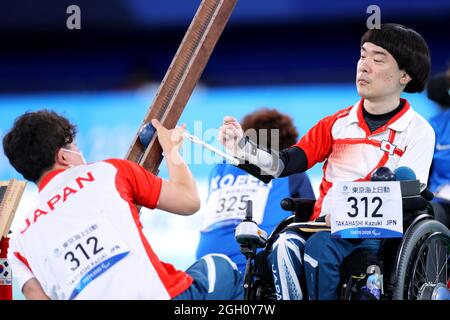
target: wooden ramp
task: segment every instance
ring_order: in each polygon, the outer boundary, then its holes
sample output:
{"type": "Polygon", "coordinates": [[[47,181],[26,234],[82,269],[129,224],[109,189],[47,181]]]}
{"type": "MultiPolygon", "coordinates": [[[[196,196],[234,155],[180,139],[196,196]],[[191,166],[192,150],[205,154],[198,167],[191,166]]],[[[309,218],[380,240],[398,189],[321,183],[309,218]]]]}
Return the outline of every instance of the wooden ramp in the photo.
{"type": "Polygon", "coordinates": [[[7,236],[12,222],[17,209],[26,186],[26,182],[13,179],[8,181],[0,181],[0,238],[7,236]]]}

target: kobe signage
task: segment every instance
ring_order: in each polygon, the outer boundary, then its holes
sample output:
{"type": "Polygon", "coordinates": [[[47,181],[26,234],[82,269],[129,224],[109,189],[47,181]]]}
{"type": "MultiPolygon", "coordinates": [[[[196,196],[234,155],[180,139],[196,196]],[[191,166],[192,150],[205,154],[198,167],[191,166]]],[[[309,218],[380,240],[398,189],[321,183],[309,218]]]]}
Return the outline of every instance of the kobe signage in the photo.
{"type": "Polygon", "coordinates": [[[399,181],[373,181],[371,182],[338,182],[334,183],[332,190],[331,223],[331,236],[335,238],[387,238],[402,237],[403,233],[403,216],[401,192],[399,181]]]}

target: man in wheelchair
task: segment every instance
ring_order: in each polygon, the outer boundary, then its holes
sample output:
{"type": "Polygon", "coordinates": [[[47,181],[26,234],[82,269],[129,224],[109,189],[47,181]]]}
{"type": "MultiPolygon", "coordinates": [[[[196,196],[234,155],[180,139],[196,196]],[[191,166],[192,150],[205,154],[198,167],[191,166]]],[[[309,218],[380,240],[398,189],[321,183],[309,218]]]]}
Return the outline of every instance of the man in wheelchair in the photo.
{"type": "MultiPolygon", "coordinates": [[[[418,180],[400,181],[401,187],[403,212],[401,213],[404,227],[406,231],[403,238],[389,238],[379,239],[374,247],[358,248],[341,260],[338,266],[339,272],[339,285],[334,290],[332,299],[351,300],[401,299],[450,300],[450,294],[448,290],[449,280],[450,231],[441,223],[433,220],[433,210],[429,202],[433,195],[426,190],[419,193],[419,186],[415,188],[414,184],[418,184],[418,180]]],[[[321,223],[312,222],[304,222],[310,215],[314,200],[294,198],[286,198],[281,203],[282,208],[288,211],[294,211],[294,215],[282,221],[267,240],[260,247],[265,246],[259,254],[247,255],[249,266],[245,275],[246,299],[276,299],[284,298],[279,284],[280,272],[274,268],[275,264],[267,258],[273,256],[274,243],[280,234],[287,233],[306,239],[318,234],[325,235],[329,229],[321,223]]],[[[309,292],[314,286],[307,282],[307,277],[301,270],[302,264],[297,272],[298,277],[296,281],[303,292],[308,292],[309,299],[317,299],[317,292],[309,292]]],[[[248,253],[250,248],[257,243],[249,240],[249,232],[237,226],[236,237],[244,252],[248,253]]],[[[354,243],[361,242],[361,239],[347,239],[354,243]]],[[[299,263],[299,257],[295,256],[292,260],[299,263]]],[[[291,247],[289,255],[297,249],[291,247]]],[[[307,260],[312,258],[304,257],[306,269],[307,260]]]]}
{"type": "MultiPolygon", "coordinates": [[[[225,117],[218,137],[228,151],[241,161],[239,167],[265,182],[275,178],[305,171],[320,162],[325,161],[323,168],[324,174],[320,187],[320,195],[314,206],[309,221],[316,221],[320,228],[330,226],[330,221],[336,221],[336,217],[330,218],[330,214],[340,213],[331,201],[339,183],[349,181],[358,182],[369,181],[376,170],[384,166],[393,170],[399,167],[409,167],[421,183],[427,183],[434,148],[435,134],[429,123],[413,110],[406,99],[399,98],[403,91],[411,93],[423,91],[430,69],[430,59],[428,46],[422,36],[413,30],[397,24],[383,24],[380,29],[368,30],[361,39],[361,55],[357,65],[356,86],[361,99],[354,105],[321,120],[295,145],[280,152],[263,150],[245,136],[240,124],[233,118],[225,117]]],[[[379,239],[364,239],[361,235],[355,239],[332,238],[329,231],[311,232],[306,236],[288,228],[276,236],[269,257],[278,299],[300,299],[304,297],[301,278],[305,278],[309,299],[337,299],[340,280],[340,267],[346,257],[356,250],[365,249],[377,252],[381,244],[379,239]]]]}

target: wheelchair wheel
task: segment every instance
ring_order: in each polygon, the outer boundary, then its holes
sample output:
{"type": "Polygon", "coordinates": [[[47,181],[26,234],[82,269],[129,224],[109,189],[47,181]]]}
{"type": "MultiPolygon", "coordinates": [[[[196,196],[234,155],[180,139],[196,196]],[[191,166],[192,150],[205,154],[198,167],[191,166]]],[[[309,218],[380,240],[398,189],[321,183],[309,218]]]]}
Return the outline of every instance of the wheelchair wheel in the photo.
{"type": "Polygon", "coordinates": [[[410,232],[407,233],[402,250],[399,255],[398,265],[396,279],[396,283],[393,289],[392,296],[393,300],[424,300],[435,299],[438,293],[447,290],[449,277],[450,237],[450,232],[444,225],[437,221],[433,220],[424,220],[416,224],[410,232]]]}

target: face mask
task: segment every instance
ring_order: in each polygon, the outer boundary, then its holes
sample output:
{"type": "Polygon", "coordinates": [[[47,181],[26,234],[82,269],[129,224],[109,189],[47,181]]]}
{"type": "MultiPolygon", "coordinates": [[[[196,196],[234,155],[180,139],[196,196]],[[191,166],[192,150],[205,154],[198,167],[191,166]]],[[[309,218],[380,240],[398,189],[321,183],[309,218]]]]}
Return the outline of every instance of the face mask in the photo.
{"type": "Polygon", "coordinates": [[[445,107],[450,107],[450,84],[446,77],[445,73],[441,73],[431,78],[428,85],[427,95],[429,99],[430,99],[445,107]]]}
{"type": "Polygon", "coordinates": [[[64,150],[71,153],[77,154],[81,157],[82,161],[83,164],[87,164],[87,163],[83,155],[80,151],[76,151],[64,148],[61,148],[64,150]]]}

